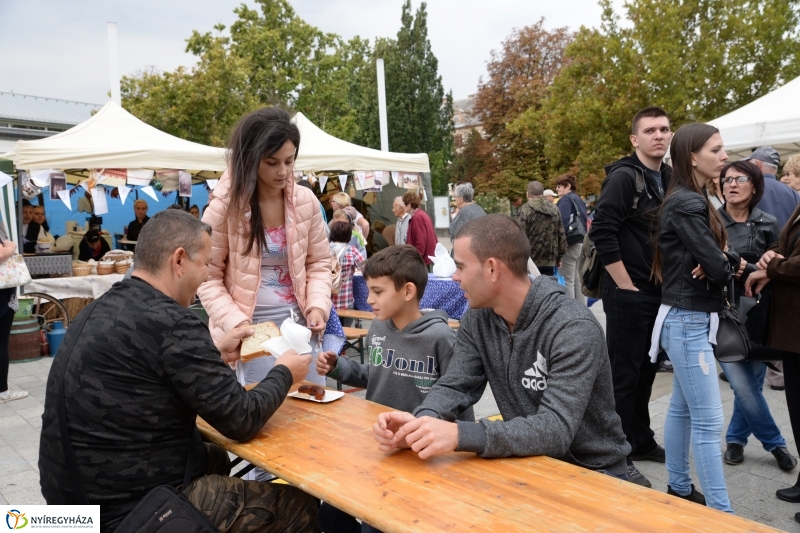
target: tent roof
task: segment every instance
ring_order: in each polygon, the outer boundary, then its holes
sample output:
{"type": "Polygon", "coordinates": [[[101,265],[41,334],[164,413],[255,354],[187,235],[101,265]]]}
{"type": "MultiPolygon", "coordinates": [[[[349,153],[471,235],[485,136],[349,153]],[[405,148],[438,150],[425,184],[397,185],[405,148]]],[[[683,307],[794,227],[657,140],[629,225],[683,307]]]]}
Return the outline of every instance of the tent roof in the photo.
{"type": "Polygon", "coordinates": [[[73,169],[130,168],[196,169],[221,172],[226,169],[225,150],[184,140],[161,131],[143,122],[113,102],[109,102],[91,118],[64,132],[44,139],[17,142],[15,150],[0,157],[13,160],[17,168],[29,170],[50,168],[73,169]]]}
{"type": "Polygon", "coordinates": [[[800,152],[800,108],[797,104],[800,99],[800,76],[777,89],[742,107],[709,123],[719,129],[727,152],[732,160],[748,156],[756,148],[762,146],[772,146],[781,154],[783,161],[790,155],[800,152]]]}
{"type": "Polygon", "coordinates": [[[344,141],[326,133],[298,111],[293,120],[301,132],[301,140],[299,154],[295,164],[296,170],[309,171],[370,171],[374,170],[416,172],[431,172],[427,153],[409,154],[386,152],[368,148],[344,141]]]}

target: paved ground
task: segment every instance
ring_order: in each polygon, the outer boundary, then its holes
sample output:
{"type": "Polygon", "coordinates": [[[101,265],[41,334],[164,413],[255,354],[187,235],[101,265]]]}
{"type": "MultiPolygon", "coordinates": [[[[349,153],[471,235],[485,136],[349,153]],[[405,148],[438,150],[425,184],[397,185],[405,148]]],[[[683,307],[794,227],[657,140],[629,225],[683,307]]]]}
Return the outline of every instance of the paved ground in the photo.
{"type": "MultiPolygon", "coordinates": [[[[29,397],[18,401],[0,404],[0,504],[24,503],[29,504],[45,504],[39,489],[38,449],[46,381],[52,359],[48,357],[35,362],[10,365],[10,387],[29,391],[29,397]]],[[[730,498],[737,514],[786,531],[800,532],[800,525],[793,521],[794,513],[800,511],[800,506],[780,501],[775,496],[775,490],[794,485],[800,466],[792,473],[784,473],[778,469],[773,457],[751,438],[750,445],[745,448],[745,462],[738,466],[725,466],[725,474],[730,498]]],[[[651,404],[652,426],[659,442],[663,442],[663,427],[671,391],[672,374],[660,373],[657,377],[651,404]]],[[[765,395],[775,418],[789,444],[790,451],[797,456],[783,393],[772,391],[768,386],[765,395]]],[[[652,481],[654,490],[666,491],[667,479],[664,465],[650,462],[636,463],[641,472],[652,481]]],[[[476,416],[483,418],[499,413],[489,388],[475,408],[476,416]]],[[[734,395],[726,383],[721,383],[721,393],[726,420],[730,418],[734,395]]],[[[604,327],[605,321],[601,303],[596,303],[591,309],[604,327]]]]}

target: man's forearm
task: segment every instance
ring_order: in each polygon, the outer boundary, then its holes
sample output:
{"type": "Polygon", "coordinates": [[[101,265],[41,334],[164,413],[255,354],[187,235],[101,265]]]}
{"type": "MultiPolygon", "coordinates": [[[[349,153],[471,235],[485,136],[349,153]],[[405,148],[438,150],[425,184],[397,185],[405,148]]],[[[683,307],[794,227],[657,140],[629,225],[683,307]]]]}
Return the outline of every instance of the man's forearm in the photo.
{"type": "Polygon", "coordinates": [[[605,266],[606,269],[618,287],[627,290],[638,290],[633,283],[622,261],[618,261],[605,266]]]}

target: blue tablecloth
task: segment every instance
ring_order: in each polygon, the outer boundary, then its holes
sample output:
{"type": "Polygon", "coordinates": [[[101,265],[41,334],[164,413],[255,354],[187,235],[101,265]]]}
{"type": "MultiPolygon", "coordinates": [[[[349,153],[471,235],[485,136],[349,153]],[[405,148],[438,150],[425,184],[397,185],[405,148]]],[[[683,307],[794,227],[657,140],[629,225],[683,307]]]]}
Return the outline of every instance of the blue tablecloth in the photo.
{"type": "MultiPolygon", "coordinates": [[[[421,309],[437,309],[445,311],[451,318],[459,320],[468,309],[468,303],[458,284],[451,279],[446,279],[430,276],[420,304],[421,309]]],[[[353,275],[354,309],[372,312],[371,306],[367,305],[368,289],[362,275],[353,275]]]]}

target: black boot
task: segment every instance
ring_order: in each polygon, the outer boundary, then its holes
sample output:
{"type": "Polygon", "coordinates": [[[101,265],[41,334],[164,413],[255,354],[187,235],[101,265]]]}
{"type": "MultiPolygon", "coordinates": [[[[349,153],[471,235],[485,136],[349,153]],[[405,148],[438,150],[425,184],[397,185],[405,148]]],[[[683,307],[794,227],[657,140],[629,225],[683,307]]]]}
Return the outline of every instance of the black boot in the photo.
{"type": "Polygon", "coordinates": [[[800,476],[798,476],[798,480],[794,486],[784,489],[780,489],[776,491],[776,496],[781,500],[794,503],[800,503],[800,476]]]}

